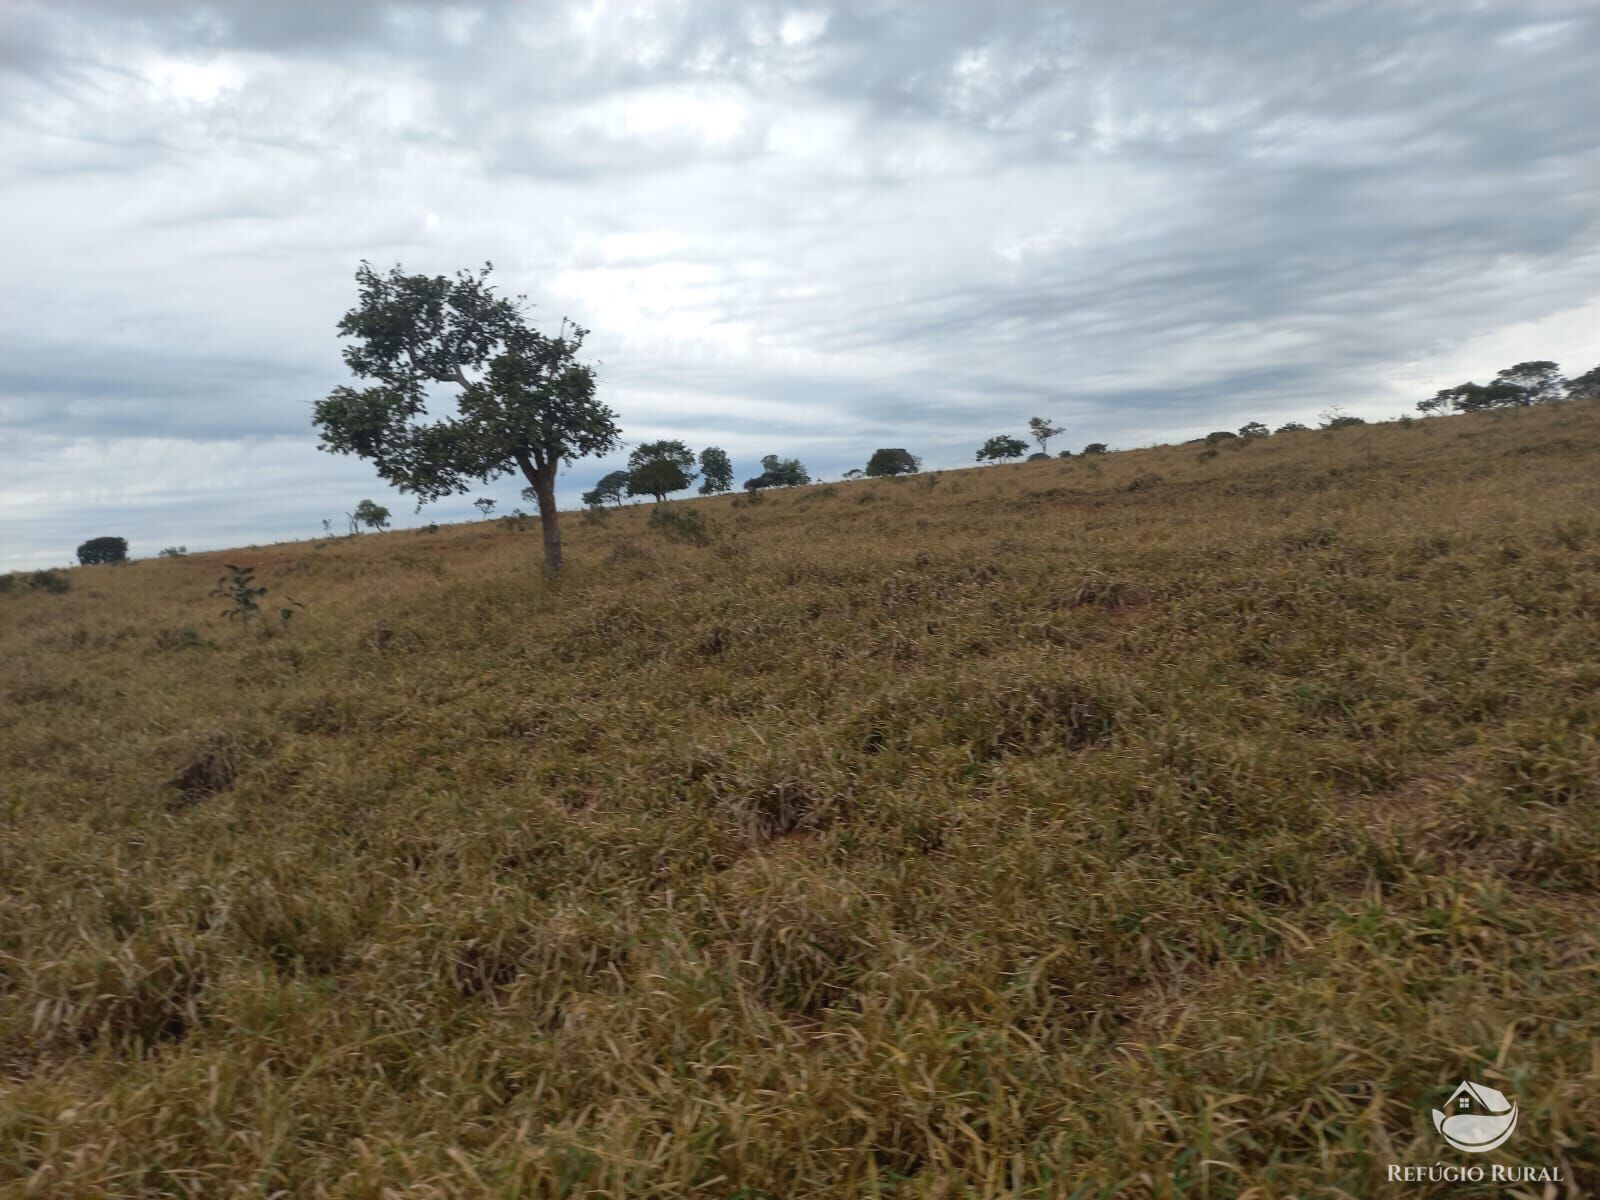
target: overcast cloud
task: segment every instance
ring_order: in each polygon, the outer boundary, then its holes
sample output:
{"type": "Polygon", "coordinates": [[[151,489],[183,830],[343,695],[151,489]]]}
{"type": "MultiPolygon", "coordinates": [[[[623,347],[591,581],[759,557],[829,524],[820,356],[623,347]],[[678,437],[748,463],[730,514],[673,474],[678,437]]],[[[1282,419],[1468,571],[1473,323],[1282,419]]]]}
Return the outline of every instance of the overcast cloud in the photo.
{"type": "MultiPolygon", "coordinates": [[[[352,301],[359,260],[441,274],[492,259],[502,288],[528,294],[544,327],[567,315],[589,327],[603,392],[632,442],[666,435],[728,448],[741,479],[778,452],[833,478],[881,445],[907,446],[933,466],[966,465],[983,439],[1045,414],[1067,425],[1066,444],[1170,442],[1254,419],[1311,421],[1327,407],[1391,418],[1434,390],[1530,357],[1555,357],[1574,373],[1600,363],[1600,20],[1591,2],[1117,0],[1073,3],[585,4],[4,0],[0,29],[0,568],[64,562],[87,536],[123,534],[137,555],[309,536],[369,495],[410,523],[469,515],[467,497],[417,515],[363,463],[317,452],[309,405],[345,378],[333,326],[352,301]]],[[[564,503],[618,462],[586,461],[562,476],[564,503]]],[[[483,489],[511,508],[518,482],[483,489]]]]}

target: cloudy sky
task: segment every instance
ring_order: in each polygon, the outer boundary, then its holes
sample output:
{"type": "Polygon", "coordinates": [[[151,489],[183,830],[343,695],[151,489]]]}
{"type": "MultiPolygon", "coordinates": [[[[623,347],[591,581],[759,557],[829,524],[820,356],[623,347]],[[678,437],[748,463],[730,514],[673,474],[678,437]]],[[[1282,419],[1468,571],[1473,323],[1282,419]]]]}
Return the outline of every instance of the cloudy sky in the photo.
{"type": "MultiPolygon", "coordinates": [[[[907,446],[933,466],[967,464],[981,440],[1047,414],[1066,426],[1065,445],[1169,442],[1256,419],[1313,421],[1327,407],[1391,418],[1434,390],[1530,357],[1554,357],[1574,374],[1600,362],[1600,13],[1591,1],[1077,0],[1065,3],[482,3],[399,5],[366,0],[0,0],[0,568],[63,563],[87,536],[126,535],[136,555],[310,536],[370,495],[406,524],[469,515],[467,497],[416,514],[362,462],[317,451],[309,406],[345,378],[335,331],[360,260],[440,274],[492,260],[504,289],[527,294],[546,328],[568,315],[589,326],[603,391],[631,442],[665,436],[727,447],[741,479],[778,452],[833,478],[881,445],[907,446]]],[[[563,474],[564,502],[618,463],[589,461],[563,474]]],[[[512,507],[519,484],[508,479],[483,491],[512,507]]]]}

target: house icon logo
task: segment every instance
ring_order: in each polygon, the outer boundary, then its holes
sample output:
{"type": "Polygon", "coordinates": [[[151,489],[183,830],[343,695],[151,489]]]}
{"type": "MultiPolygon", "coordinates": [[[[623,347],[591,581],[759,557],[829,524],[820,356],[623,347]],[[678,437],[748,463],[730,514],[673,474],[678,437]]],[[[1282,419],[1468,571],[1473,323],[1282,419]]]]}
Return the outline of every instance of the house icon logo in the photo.
{"type": "Polygon", "coordinates": [[[1518,1107],[1502,1093],[1483,1084],[1463,1081],[1440,1109],[1432,1110],[1433,1121],[1437,1130],[1450,1146],[1463,1152],[1478,1153],[1492,1150],[1503,1144],[1514,1131],[1518,1117],[1518,1107]]]}

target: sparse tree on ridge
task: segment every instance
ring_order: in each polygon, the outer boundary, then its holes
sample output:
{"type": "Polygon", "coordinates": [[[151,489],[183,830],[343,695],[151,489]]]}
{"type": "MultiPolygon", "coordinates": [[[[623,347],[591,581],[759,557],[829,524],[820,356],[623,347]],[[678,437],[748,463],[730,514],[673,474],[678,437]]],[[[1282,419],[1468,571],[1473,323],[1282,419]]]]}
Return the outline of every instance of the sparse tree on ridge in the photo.
{"type": "Polygon", "coordinates": [[[629,455],[627,493],[631,496],[650,495],[660,504],[668,494],[688,488],[695,477],[695,456],[681,440],[663,440],[640,445],[629,455]]]}
{"type": "Polygon", "coordinates": [[[609,502],[614,505],[620,505],[627,492],[629,473],[625,470],[616,470],[605,475],[597,483],[595,488],[583,493],[581,498],[584,505],[591,508],[599,507],[609,502]]]}
{"type": "Polygon", "coordinates": [[[1001,462],[1020,457],[1027,452],[1027,443],[1020,439],[1009,435],[997,435],[988,439],[976,454],[977,461],[1001,462]]]}
{"type": "Polygon", "coordinates": [[[918,473],[922,461],[904,448],[881,448],[874,451],[863,473],[870,477],[892,476],[918,473]]]}
{"type": "Polygon", "coordinates": [[[1088,443],[1081,452],[1085,455],[1095,455],[1107,453],[1107,443],[1088,443]]]}
{"type": "Polygon", "coordinates": [[[561,463],[610,451],[619,437],[615,413],[595,399],[594,368],[577,360],[587,330],[563,321],[558,337],[548,337],[531,328],[523,314],[523,300],[499,297],[487,280],[491,267],[450,276],[405,275],[399,265],[382,275],[365,261],[357,271],[359,302],[339,323],[339,334],[355,341],[344,350],[345,362],[357,377],[375,382],[363,388],[340,387],[316,404],[314,422],[322,434],[321,449],[370,459],[383,479],[426,502],[469,491],[472,484],[520,471],[535,493],[542,528],[545,571],[554,574],[563,566],[555,483],[561,463]],[[439,383],[455,388],[456,415],[427,421],[428,388],[439,383]]]}
{"type": "Polygon", "coordinates": [[[865,473],[861,468],[852,468],[842,473],[841,479],[845,481],[853,481],[858,480],[864,477],[865,473]]]}
{"type": "Polygon", "coordinates": [[[731,490],[733,478],[733,468],[726,452],[718,447],[707,447],[701,451],[699,461],[702,483],[698,490],[701,495],[709,495],[725,493],[731,490]]]}
{"type": "Polygon", "coordinates": [[[1031,417],[1028,422],[1031,437],[1038,443],[1041,452],[1048,454],[1048,448],[1047,444],[1050,439],[1064,432],[1064,427],[1056,426],[1049,418],[1031,417]]]}
{"type": "Polygon", "coordinates": [[[388,525],[390,518],[390,511],[385,507],[377,504],[369,499],[364,499],[357,506],[355,510],[350,516],[355,526],[363,525],[380,531],[388,525]]]}
{"type": "Polygon", "coordinates": [[[1237,433],[1239,437],[1245,439],[1252,439],[1270,436],[1270,431],[1264,423],[1257,421],[1251,421],[1242,426],[1237,433]]]}
{"type": "Polygon", "coordinates": [[[1289,421],[1279,426],[1275,432],[1278,434],[1300,432],[1309,432],[1309,427],[1301,423],[1293,421],[1289,421]]]}
{"type": "Polygon", "coordinates": [[[478,509],[480,513],[484,518],[488,518],[491,514],[496,506],[496,502],[493,498],[485,497],[481,497],[473,501],[474,507],[478,509]]]}

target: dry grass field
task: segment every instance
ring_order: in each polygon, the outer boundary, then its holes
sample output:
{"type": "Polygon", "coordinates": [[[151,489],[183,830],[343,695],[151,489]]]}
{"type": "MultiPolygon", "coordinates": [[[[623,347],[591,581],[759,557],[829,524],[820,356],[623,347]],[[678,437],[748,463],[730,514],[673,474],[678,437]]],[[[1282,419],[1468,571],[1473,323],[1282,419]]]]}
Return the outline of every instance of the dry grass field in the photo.
{"type": "Polygon", "coordinates": [[[1600,1194],[1600,406],[1589,404],[1277,436],[1204,454],[1198,445],[673,503],[667,528],[643,506],[565,522],[571,571],[555,586],[539,578],[537,534],[493,522],[69,570],[59,594],[14,577],[0,604],[0,1194],[9,1197],[1158,1197],[1575,1196],[1600,1194]],[[1516,1136],[1484,1161],[1560,1168],[1566,1182],[1505,1187],[1387,1183],[1388,1165],[1466,1161],[1439,1141],[1428,1114],[1466,1076],[1503,1090],[1521,1105],[1516,1136]],[[285,629],[224,622],[210,592],[227,561],[253,565],[269,596],[305,604],[285,629]]]}

